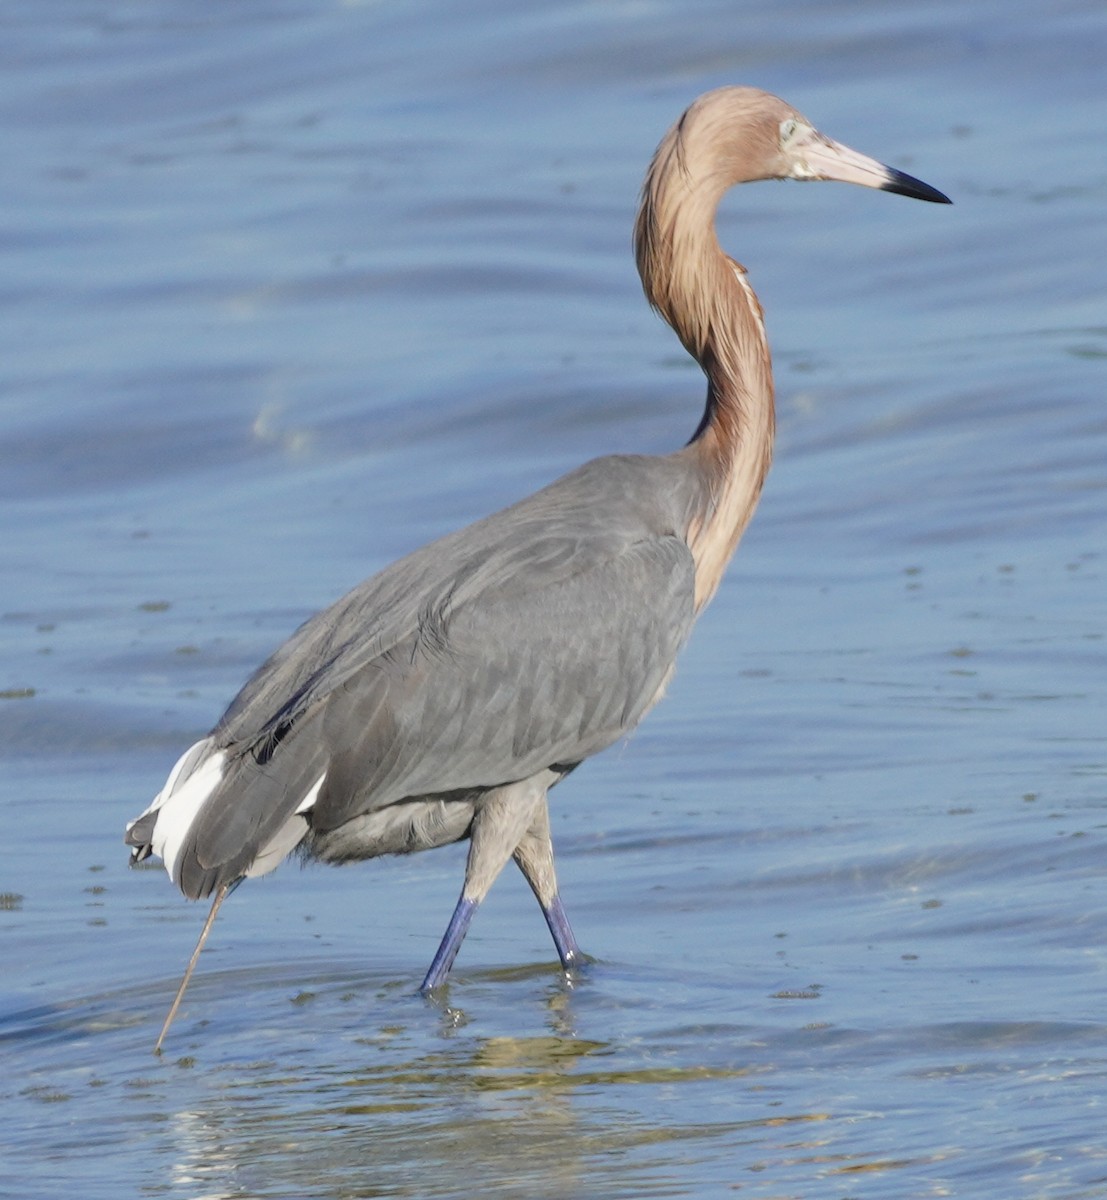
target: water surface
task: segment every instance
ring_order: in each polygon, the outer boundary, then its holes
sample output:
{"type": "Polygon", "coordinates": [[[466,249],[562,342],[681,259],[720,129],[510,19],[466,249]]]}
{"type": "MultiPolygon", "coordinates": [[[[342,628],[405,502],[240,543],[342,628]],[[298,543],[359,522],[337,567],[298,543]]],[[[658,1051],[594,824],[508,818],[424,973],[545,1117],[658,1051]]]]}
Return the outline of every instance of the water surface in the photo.
{"type": "Polygon", "coordinates": [[[2,783],[0,1164],[11,1196],[417,1197],[1099,1197],[1107,1190],[1104,859],[1104,569],[1107,343],[1102,291],[1106,19],[1099,4],[835,4],[712,3],[312,5],[22,1],[0,15],[8,61],[0,113],[7,181],[0,203],[0,496],[6,587],[0,602],[2,783]],[[661,705],[631,740],[584,767],[556,792],[553,816],[565,900],[594,966],[566,981],[523,881],[505,874],[474,924],[442,1006],[413,995],[457,895],[465,849],[338,870],[284,868],[228,903],[162,1059],[149,1052],[203,915],[175,894],[160,869],[128,871],[120,833],[254,667],[301,619],[395,556],[610,450],[664,452],[687,438],[698,417],[702,378],[640,298],[628,244],[637,190],[653,145],[692,96],[731,81],[782,93],[829,133],[949,192],[952,210],[850,188],[759,185],[728,198],[719,222],[724,246],[747,265],[767,312],[780,392],[778,456],[759,514],[661,705]]]}

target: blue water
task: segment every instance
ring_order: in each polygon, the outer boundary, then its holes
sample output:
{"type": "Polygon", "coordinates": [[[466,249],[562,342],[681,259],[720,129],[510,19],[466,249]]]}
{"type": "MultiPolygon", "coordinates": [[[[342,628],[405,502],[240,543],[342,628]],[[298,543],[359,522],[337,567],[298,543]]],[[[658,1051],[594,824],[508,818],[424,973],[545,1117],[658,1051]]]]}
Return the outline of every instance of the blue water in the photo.
{"type": "Polygon", "coordinates": [[[1107,16],[1100,4],[687,3],[413,5],[12,0],[0,14],[6,64],[0,108],[0,502],[5,587],[0,598],[0,1042],[0,1193],[14,1197],[815,1197],[1098,1197],[1107,1193],[1107,931],[1102,884],[1107,816],[1105,552],[1107,331],[1103,302],[1107,16]],[[565,981],[523,880],[505,873],[477,918],[440,1007],[413,995],[458,893],[465,848],[339,870],[285,868],[228,901],[162,1058],[150,1051],[203,917],[156,868],[129,872],[120,837],[184,747],[208,728],[254,666],[303,618],[397,555],[610,450],[662,452],[682,443],[698,420],[702,378],[641,298],[628,245],[637,189],[655,142],[696,93],[732,81],[780,92],[826,132],[950,193],[950,210],[840,186],[750,186],[727,199],[719,232],[763,299],[778,372],[778,457],[759,512],[663,703],[631,739],[580,770],[554,794],[562,892],[593,969],[565,981]]]}

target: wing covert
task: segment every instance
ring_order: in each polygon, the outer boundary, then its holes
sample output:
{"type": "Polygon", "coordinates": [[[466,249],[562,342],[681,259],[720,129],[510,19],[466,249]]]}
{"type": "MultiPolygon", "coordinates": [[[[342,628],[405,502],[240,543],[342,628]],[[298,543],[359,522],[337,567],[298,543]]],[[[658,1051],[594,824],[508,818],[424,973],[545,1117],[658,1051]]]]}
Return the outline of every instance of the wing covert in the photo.
{"type": "Polygon", "coordinates": [[[529,775],[554,763],[575,763],[615,741],[637,723],[657,697],[692,626],[694,573],[690,552],[681,538],[669,536],[639,540],[612,554],[580,554],[575,570],[545,578],[539,573],[462,599],[442,598],[411,638],[350,676],[327,697],[321,728],[330,766],[312,818],[318,828],[333,828],[352,817],[407,797],[493,786],[529,775]]]}

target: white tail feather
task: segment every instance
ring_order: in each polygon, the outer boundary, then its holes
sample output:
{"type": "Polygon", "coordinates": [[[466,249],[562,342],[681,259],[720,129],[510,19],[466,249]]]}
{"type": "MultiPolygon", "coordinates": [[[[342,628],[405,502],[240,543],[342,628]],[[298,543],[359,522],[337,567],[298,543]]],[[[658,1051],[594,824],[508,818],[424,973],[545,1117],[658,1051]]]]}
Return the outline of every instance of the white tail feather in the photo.
{"type": "Polygon", "coordinates": [[[209,755],[211,739],[205,739],[190,748],[173,769],[166,784],[147,811],[158,811],[158,816],[151,839],[153,852],[161,857],[168,873],[175,883],[179,883],[178,861],[187,835],[203,805],[221,781],[225,754],[221,751],[209,755]]]}

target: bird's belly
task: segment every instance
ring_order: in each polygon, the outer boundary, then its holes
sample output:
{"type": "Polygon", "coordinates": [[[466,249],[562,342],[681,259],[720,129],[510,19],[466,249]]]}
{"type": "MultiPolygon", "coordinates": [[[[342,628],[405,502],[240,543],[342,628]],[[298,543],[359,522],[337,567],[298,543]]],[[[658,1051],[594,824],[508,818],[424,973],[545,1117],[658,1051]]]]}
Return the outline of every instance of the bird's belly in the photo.
{"type": "Polygon", "coordinates": [[[451,844],[468,836],[479,793],[448,798],[422,798],[405,800],[358,816],[333,829],[310,831],[302,846],[306,858],[335,863],[358,860],[390,854],[405,854],[451,844]]]}

